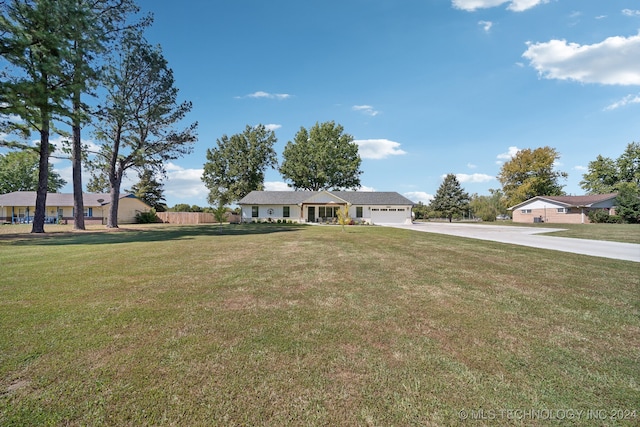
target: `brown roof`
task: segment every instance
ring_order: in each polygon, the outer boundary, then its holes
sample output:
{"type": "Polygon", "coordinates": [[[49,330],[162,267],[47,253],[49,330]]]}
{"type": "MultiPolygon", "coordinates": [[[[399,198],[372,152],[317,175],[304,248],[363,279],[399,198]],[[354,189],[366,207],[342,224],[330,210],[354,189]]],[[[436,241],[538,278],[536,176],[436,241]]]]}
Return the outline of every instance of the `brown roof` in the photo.
{"type": "Polygon", "coordinates": [[[608,200],[617,197],[617,193],[609,193],[607,194],[584,195],[582,196],[542,196],[539,198],[547,199],[567,204],[574,206],[589,206],[593,204],[608,200]]]}
{"type": "Polygon", "coordinates": [[[577,196],[537,196],[527,200],[509,208],[509,210],[513,210],[534,200],[546,200],[555,202],[570,207],[589,207],[594,204],[617,198],[618,193],[609,193],[607,194],[601,194],[577,196]]]}

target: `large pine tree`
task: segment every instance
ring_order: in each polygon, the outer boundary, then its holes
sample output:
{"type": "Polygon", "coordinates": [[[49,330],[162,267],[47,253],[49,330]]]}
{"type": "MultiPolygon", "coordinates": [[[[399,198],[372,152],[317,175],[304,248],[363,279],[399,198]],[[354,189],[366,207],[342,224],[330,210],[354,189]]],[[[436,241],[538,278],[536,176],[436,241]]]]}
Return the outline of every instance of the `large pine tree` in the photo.
{"type": "Polygon", "coordinates": [[[457,178],[454,174],[447,174],[437,191],[430,205],[434,210],[447,218],[451,222],[454,215],[461,215],[469,209],[470,196],[462,188],[457,178]]]}
{"type": "Polygon", "coordinates": [[[64,101],[70,97],[72,87],[69,77],[69,67],[71,56],[69,37],[68,2],[55,0],[11,0],[0,9],[0,53],[6,62],[6,78],[0,79],[0,113],[19,117],[22,121],[5,121],[2,125],[4,131],[18,131],[27,138],[33,130],[39,134],[39,173],[32,233],[44,233],[46,202],[49,179],[50,136],[53,120],[63,118],[65,112],[64,101]]]}

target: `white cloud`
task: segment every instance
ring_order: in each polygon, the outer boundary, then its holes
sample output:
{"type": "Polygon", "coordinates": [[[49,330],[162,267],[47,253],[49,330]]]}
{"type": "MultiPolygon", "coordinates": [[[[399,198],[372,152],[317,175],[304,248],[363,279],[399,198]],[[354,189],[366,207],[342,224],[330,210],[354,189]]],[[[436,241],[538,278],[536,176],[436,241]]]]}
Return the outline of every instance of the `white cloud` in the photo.
{"type": "Polygon", "coordinates": [[[434,196],[430,194],[425,192],[416,191],[414,192],[409,192],[403,193],[403,196],[407,198],[415,203],[421,202],[424,204],[429,204],[432,199],[433,201],[434,197],[434,196]]]}
{"type": "Polygon", "coordinates": [[[183,200],[198,197],[206,199],[208,191],[201,179],[203,173],[203,169],[186,169],[169,161],[165,166],[167,178],[164,182],[164,191],[166,195],[174,198],[183,200]]]}
{"type": "Polygon", "coordinates": [[[572,169],[579,171],[587,171],[588,169],[588,167],[583,166],[579,165],[577,166],[576,166],[572,169]]]}
{"type": "Polygon", "coordinates": [[[456,177],[460,183],[482,183],[491,181],[496,179],[496,177],[490,175],[477,173],[471,174],[457,173],[456,177]]]}
{"type": "Polygon", "coordinates": [[[293,188],[288,186],[285,182],[279,181],[273,181],[271,182],[266,182],[264,183],[265,191],[293,191],[293,188]]]}
{"type": "Polygon", "coordinates": [[[507,152],[505,153],[498,154],[497,157],[498,161],[495,163],[500,164],[502,165],[503,161],[508,161],[512,159],[520,150],[518,147],[514,146],[510,146],[507,152]]]}
{"type": "Polygon", "coordinates": [[[494,22],[481,20],[482,21],[478,21],[478,25],[482,26],[484,31],[488,33],[491,29],[493,25],[493,23],[494,22]]]}
{"type": "Polygon", "coordinates": [[[611,104],[604,108],[605,111],[616,110],[614,109],[620,108],[626,106],[630,104],[635,104],[640,103],[640,94],[630,94],[619,100],[611,104]]]}
{"type": "Polygon", "coordinates": [[[473,169],[477,168],[477,165],[470,163],[468,163],[467,166],[469,169],[473,169]]]}
{"type": "Polygon", "coordinates": [[[275,99],[282,100],[287,99],[291,97],[291,95],[287,94],[275,93],[271,93],[262,91],[258,91],[244,96],[238,96],[234,97],[237,99],[248,98],[254,98],[261,99],[259,98],[270,99],[275,99]]]}
{"type": "Polygon", "coordinates": [[[380,113],[371,106],[367,105],[353,105],[352,110],[361,112],[364,114],[371,116],[376,116],[380,113]]]}
{"type": "Polygon", "coordinates": [[[278,124],[268,124],[264,127],[268,130],[274,131],[282,127],[282,125],[278,124]]]}
{"type": "Polygon", "coordinates": [[[453,7],[459,9],[467,11],[474,11],[478,9],[483,9],[500,6],[505,3],[508,3],[507,9],[515,12],[519,12],[527,10],[541,4],[548,3],[550,0],[452,0],[453,7]]]}
{"type": "Polygon", "coordinates": [[[624,9],[623,8],[622,12],[624,15],[633,17],[640,16],[640,10],[624,9]]]}
{"type": "Polygon", "coordinates": [[[407,153],[400,149],[400,143],[384,139],[368,139],[366,140],[357,140],[353,141],[359,146],[359,154],[364,159],[383,159],[391,155],[402,155],[407,153]]]}
{"type": "Polygon", "coordinates": [[[565,40],[553,40],[543,43],[528,43],[528,48],[522,56],[530,60],[530,65],[535,68],[542,77],[550,79],[572,80],[584,83],[596,83],[614,85],[640,85],[640,34],[629,37],[610,37],[599,43],[588,45],[582,45],[575,43],[569,43],[565,40]]]}

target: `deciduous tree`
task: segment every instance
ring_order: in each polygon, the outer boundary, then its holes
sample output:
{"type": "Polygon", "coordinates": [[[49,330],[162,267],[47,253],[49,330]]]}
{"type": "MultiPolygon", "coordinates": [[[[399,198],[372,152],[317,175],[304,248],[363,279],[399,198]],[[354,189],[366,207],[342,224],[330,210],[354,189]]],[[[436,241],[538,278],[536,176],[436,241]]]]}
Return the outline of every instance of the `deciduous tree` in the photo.
{"type": "Polygon", "coordinates": [[[225,205],[241,199],[251,191],[264,189],[265,172],[268,168],[277,166],[277,157],[273,147],[277,140],[274,132],[261,125],[252,127],[247,125],[244,132],[230,136],[224,135],[217,141],[217,147],[207,150],[206,155],[207,161],[204,165],[202,180],[209,190],[208,201],[211,206],[225,205]]]}
{"type": "Polygon", "coordinates": [[[569,174],[555,170],[555,162],[561,157],[554,148],[546,146],[541,148],[520,150],[510,161],[504,163],[498,176],[508,205],[512,206],[536,196],[555,196],[564,194],[562,188],[565,186],[560,184],[560,179],[566,179],[569,174]]]}
{"type": "Polygon", "coordinates": [[[498,190],[489,189],[491,195],[487,196],[485,195],[481,196],[474,194],[471,198],[470,207],[473,212],[474,216],[478,217],[484,221],[490,222],[495,221],[498,215],[504,215],[506,212],[506,208],[504,205],[504,198],[502,192],[498,190]]]}
{"type": "Polygon", "coordinates": [[[598,155],[596,159],[588,164],[588,172],[583,175],[583,179],[580,183],[580,186],[589,194],[605,194],[615,192],[620,178],[616,164],[612,159],[598,155]]]}
{"type": "Polygon", "coordinates": [[[635,224],[640,223],[640,188],[635,183],[629,182],[624,182],[620,184],[618,191],[618,195],[616,199],[616,214],[620,216],[624,222],[635,224]]]}
{"type": "Polygon", "coordinates": [[[283,162],[280,168],[280,172],[285,180],[295,189],[299,189],[316,191],[326,189],[356,189],[360,187],[361,161],[358,151],[358,146],[351,135],[344,133],[344,128],[332,121],[320,124],[316,123],[309,131],[302,127],[295,136],[294,140],[287,143],[283,153],[283,162]]]}
{"type": "Polygon", "coordinates": [[[588,172],[583,175],[583,179],[580,183],[581,187],[590,194],[603,194],[617,192],[623,183],[632,183],[640,188],[640,143],[633,142],[628,144],[625,150],[615,161],[610,158],[598,155],[595,161],[590,162],[588,166],[588,172]]]}
{"type": "MultiPolygon", "coordinates": [[[[0,154],[0,194],[3,194],[16,191],[36,191],[38,186],[39,166],[39,154],[34,150],[27,149],[20,151],[11,151],[5,154],[0,154]]],[[[48,184],[47,188],[48,192],[57,192],[67,183],[58,173],[53,170],[53,166],[49,163],[48,184]]]]}
{"type": "Polygon", "coordinates": [[[629,143],[625,150],[617,160],[616,164],[618,168],[621,182],[627,182],[635,184],[638,187],[640,187],[640,143],[636,142],[629,143]]]}
{"type": "Polygon", "coordinates": [[[469,208],[469,196],[462,188],[457,178],[454,174],[447,174],[430,204],[433,209],[446,217],[451,222],[454,215],[458,215],[466,212],[469,208]]]}

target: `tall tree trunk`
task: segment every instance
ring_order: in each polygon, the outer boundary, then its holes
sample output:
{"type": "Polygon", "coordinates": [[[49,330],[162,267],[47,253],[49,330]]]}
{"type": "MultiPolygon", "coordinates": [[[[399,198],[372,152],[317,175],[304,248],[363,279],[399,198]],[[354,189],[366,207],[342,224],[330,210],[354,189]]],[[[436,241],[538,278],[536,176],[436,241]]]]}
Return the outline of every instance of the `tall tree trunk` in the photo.
{"type": "Polygon", "coordinates": [[[85,230],[84,211],[82,184],[82,154],[81,135],[80,110],[81,106],[80,99],[80,90],[76,88],[73,97],[73,117],[72,130],[73,134],[72,161],[73,186],[74,202],[74,230],[85,230]]]}
{"type": "Polygon", "coordinates": [[[49,155],[50,154],[49,141],[49,119],[48,115],[45,111],[42,115],[42,127],[40,131],[40,148],[39,171],[38,185],[36,195],[36,200],[34,216],[31,233],[45,233],[44,226],[46,214],[46,202],[48,187],[49,155]]]}
{"type": "Polygon", "coordinates": [[[118,218],[119,196],[119,188],[115,187],[112,187],[110,193],[111,202],[109,208],[109,214],[107,222],[107,228],[118,228],[118,218]]]}
{"type": "Polygon", "coordinates": [[[119,170],[114,170],[112,169],[109,174],[110,187],[110,199],[109,214],[106,227],[109,228],[118,228],[118,216],[119,198],[121,181],[122,181],[123,172],[119,170]]]}

